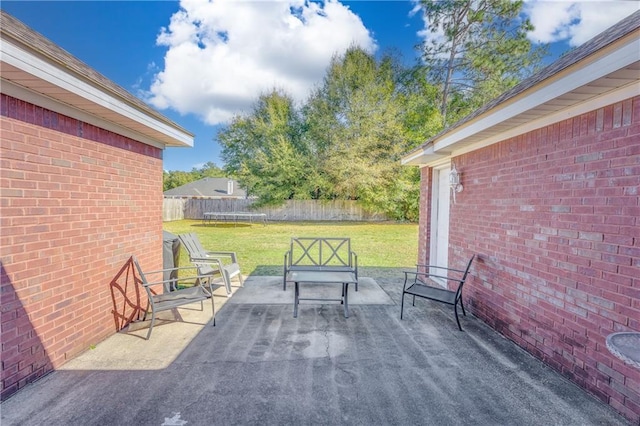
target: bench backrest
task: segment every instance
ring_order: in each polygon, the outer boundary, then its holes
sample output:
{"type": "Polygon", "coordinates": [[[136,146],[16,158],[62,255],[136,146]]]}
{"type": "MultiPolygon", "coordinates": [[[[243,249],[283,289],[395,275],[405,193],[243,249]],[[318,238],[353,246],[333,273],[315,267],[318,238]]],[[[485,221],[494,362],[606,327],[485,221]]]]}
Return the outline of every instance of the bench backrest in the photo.
{"type": "Polygon", "coordinates": [[[305,237],[301,238],[291,238],[289,257],[288,261],[290,266],[353,267],[350,242],[350,238],[318,238],[305,237]]]}
{"type": "Polygon", "coordinates": [[[464,271],[461,279],[456,291],[456,295],[455,298],[456,302],[461,299],[462,295],[462,289],[464,285],[472,263],[475,257],[475,253],[470,259],[464,271]]]}

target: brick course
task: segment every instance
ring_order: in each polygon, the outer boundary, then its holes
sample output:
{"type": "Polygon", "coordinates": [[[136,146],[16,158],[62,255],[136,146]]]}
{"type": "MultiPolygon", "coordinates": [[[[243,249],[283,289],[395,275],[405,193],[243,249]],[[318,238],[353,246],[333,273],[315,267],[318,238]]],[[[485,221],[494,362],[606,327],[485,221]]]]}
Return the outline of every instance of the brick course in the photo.
{"type": "MultiPolygon", "coordinates": [[[[640,422],[640,372],[613,356],[605,347],[605,337],[615,331],[640,331],[640,97],[635,97],[457,157],[453,161],[461,173],[464,188],[450,210],[450,264],[462,266],[473,252],[479,255],[464,295],[465,303],[473,313],[501,333],[635,422],[640,422]]],[[[421,211],[420,232],[420,259],[428,259],[428,209],[425,205],[421,211]]],[[[424,167],[422,196],[430,200],[429,169],[424,167]]]]}
{"type": "MultiPolygon", "coordinates": [[[[115,332],[114,297],[109,289],[113,279],[132,254],[136,255],[144,266],[150,269],[160,269],[162,264],[162,150],[2,94],[0,100],[0,215],[2,222],[1,252],[2,256],[1,308],[2,344],[2,399],[115,332]]],[[[133,294],[134,288],[128,287],[127,294],[133,294]]]]}

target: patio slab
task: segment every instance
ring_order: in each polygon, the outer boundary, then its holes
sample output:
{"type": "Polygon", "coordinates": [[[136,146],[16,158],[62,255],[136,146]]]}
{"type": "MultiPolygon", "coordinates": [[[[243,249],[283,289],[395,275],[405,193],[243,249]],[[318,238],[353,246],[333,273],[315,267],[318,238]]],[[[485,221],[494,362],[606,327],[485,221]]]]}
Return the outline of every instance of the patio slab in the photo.
{"type": "MultiPolygon", "coordinates": [[[[373,425],[385,424],[484,425],[528,425],[551,424],[574,425],[626,425],[626,421],[611,409],[512,344],[470,315],[461,319],[464,331],[459,333],[450,308],[420,300],[415,307],[405,306],[405,320],[399,321],[399,296],[402,284],[399,273],[374,279],[396,304],[353,304],[349,318],[343,318],[341,305],[327,304],[300,305],[298,318],[293,318],[291,304],[229,303],[227,297],[218,297],[216,302],[225,303],[216,316],[216,327],[207,324],[211,312],[180,309],[180,314],[188,323],[171,322],[155,327],[150,341],[143,340],[144,330],[119,333],[69,363],[63,368],[24,388],[1,405],[2,425],[70,425],[137,424],[143,425],[318,424],[373,425]]],[[[252,291],[253,285],[239,291],[252,291]]]]}
{"type": "MultiPolygon", "coordinates": [[[[285,304],[291,306],[294,299],[294,283],[288,283],[286,290],[283,290],[283,276],[255,276],[247,279],[243,288],[238,290],[234,297],[230,298],[229,303],[242,304],[285,304]]],[[[390,297],[376,282],[372,277],[359,277],[358,292],[352,284],[349,288],[348,299],[349,305],[387,304],[394,305],[393,301],[390,297]]],[[[306,297],[326,299],[339,297],[341,292],[341,285],[337,284],[326,283],[324,284],[302,284],[300,291],[306,297]]],[[[301,300],[299,304],[313,304],[317,305],[322,302],[301,300]]],[[[338,304],[341,302],[333,302],[338,304]]]]}

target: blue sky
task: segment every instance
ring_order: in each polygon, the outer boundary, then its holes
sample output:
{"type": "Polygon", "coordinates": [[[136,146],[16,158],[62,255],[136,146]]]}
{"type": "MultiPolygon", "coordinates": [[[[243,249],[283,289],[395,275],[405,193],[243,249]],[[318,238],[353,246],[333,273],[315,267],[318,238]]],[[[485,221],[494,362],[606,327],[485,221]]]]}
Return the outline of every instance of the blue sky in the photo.
{"type": "MultiPolygon", "coordinates": [[[[0,7],[105,76],[146,101],[165,115],[195,135],[194,148],[168,148],[164,155],[164,169],[169,170],[190,170],[210,161],[223,166],[215,139],[218,129],[234,115],[249,110],[259,94],[275,87],[283,88],[301,103],[321,80],[332,54],[356,43],[378,55],[391,49],[401,52],[407,63],[414,63],[416,56],[415,46],[425,40],[427,26],[413,1],[333,1],[320,5],[299,0],[263,1],[217,1],[193,0],[171,1],[1,1],[0,7]]],[[[534,23],[536,31],[529,36],[532,41],[550,43],[552,54],[548,62],[570,48],[581,44],[639,8],[640,3],[635,1],[564,1],[530,0],[525,3],[525,13],[534,23]]]]}

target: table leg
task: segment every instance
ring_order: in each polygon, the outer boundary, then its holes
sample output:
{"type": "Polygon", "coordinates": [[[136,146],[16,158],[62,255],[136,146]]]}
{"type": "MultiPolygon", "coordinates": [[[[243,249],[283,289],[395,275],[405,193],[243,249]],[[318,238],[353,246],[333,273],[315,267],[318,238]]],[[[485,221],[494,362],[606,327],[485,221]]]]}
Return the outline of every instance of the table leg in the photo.
{"type": "Polygon", "coordinates": [[[297,313],[299,298],[299,291],[298,282],[295,282],[294,285],[294,313],[293,317],[296,318],[297,318],[297,313]]]}
{"type": "Polygon", "coordinates": [[[345,318],[348,318],[349,316],[348,305],[348,287],[349,283],[343,283],[343,294],[344,306],[344,310],[345,318]]]}

